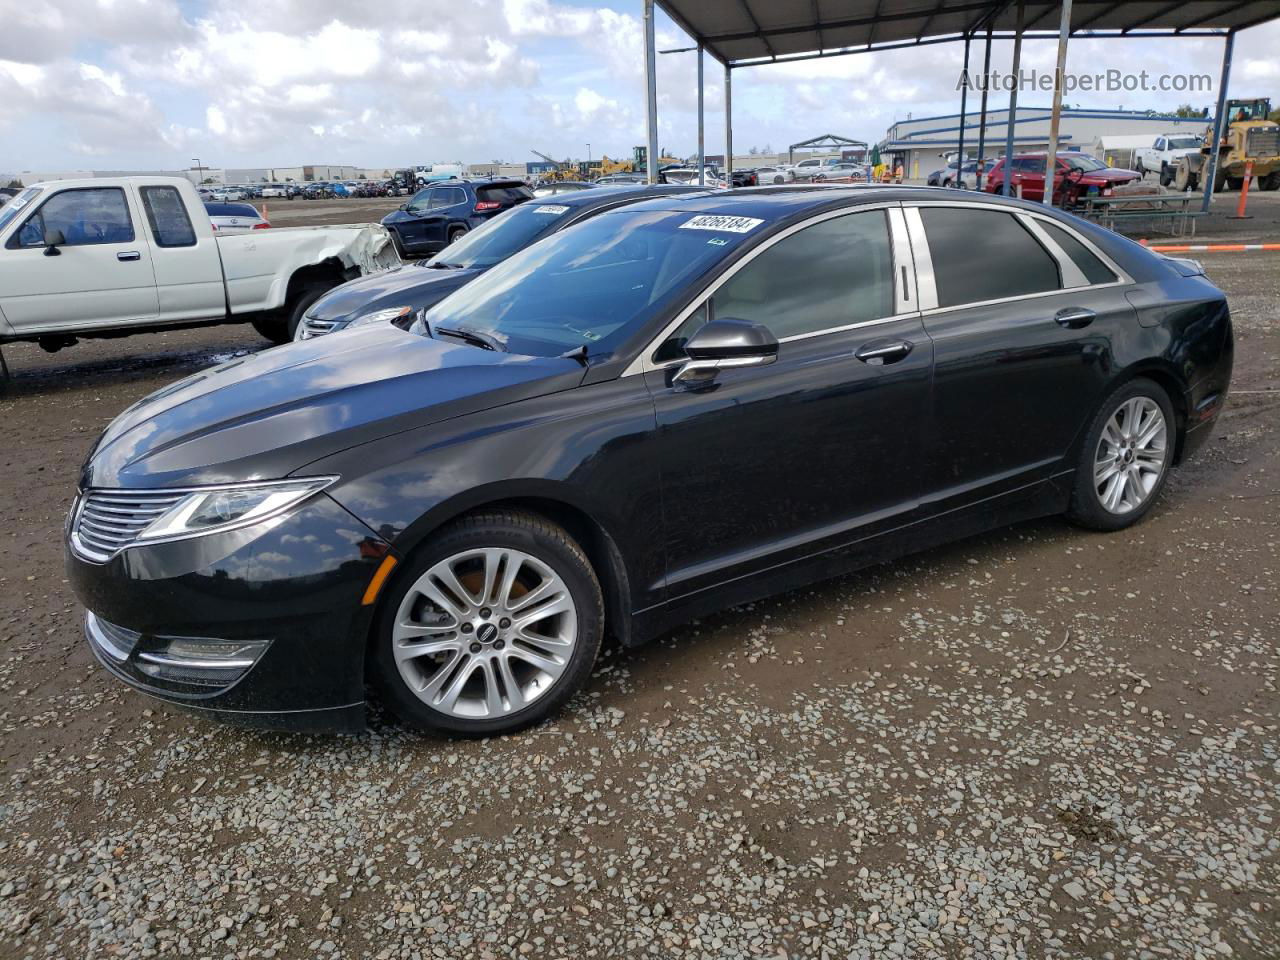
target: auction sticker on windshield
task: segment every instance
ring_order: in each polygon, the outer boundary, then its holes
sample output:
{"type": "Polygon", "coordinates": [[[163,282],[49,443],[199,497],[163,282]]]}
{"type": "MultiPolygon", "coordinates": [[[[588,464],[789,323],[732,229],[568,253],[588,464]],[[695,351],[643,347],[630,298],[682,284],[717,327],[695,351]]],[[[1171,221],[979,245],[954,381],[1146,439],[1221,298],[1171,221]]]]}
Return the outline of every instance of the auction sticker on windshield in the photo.
{"type": "Polygon", "coordinates": [[[680,225],[680,229],[692,229],[739,233],[747,233],[764,222],[762,219],[738,216],[716,215],[698,215],[680,225]]]}
{"type": "Polygon", "coordinates": [[[569,207],[562,205],[540,205],[534,209],[534,213],[554,215],[561,215],[568,211],[569,207]]]}

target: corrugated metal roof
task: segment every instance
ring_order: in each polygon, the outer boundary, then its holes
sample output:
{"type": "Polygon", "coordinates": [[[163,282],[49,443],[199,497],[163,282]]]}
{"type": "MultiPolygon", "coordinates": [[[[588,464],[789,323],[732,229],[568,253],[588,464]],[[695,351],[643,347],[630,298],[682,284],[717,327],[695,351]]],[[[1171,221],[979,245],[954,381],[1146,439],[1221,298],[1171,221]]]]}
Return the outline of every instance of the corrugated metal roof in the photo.
{"type": "MultiPolygon", "coordinates": [[[[723,64],[737,65],[810,56],[857,52],[883,45],[935,42],[992,26],[997,33],[1016,29],[1016,5],[1008,0],[993,3],[988,0],[789,0],[655,0],[669,16],[723,64]]],[[[1153,32],[1200,33],[1246,28],[1280,17],[1280,0],[1193,0],[1172,3],[1166,0],[1073,0],[1072,34],[1148,35],[1153,32]]],[[[1025,0],[1025,31],[1057,30],[1060,4],[1049,0],[1025,0]]]]}

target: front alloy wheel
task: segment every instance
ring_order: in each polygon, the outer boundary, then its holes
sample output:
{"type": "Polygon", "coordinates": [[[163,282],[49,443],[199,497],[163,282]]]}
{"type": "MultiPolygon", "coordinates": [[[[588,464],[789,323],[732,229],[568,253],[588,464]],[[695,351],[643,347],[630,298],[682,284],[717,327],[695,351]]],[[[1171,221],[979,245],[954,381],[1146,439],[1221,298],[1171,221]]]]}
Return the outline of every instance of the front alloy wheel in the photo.
{"type": "Polygon", "coordinates": [[[567,668],[577,637],[577,608],[563,579],[549,566],[530,554],[505,548],[483,548],[456,553],[436,563],[414,583],[402,600],[392,629],[394,657],[402,678],[415,695],[431,708],[459,719],[496,719],[520,711],[546,693],[567,668]]]}
{"type": "Polygon", "coordinates": [[[421,728],[478,736],[512,732],[554,713],[586,680],[599,648],[603,624],[602,591],[585,553],[563,529],[533,514],[503,511],[468,516],[450,525],[433,538],[388,590],[373,653],[373,676],[392,710],[402,719],[421,728]]]}

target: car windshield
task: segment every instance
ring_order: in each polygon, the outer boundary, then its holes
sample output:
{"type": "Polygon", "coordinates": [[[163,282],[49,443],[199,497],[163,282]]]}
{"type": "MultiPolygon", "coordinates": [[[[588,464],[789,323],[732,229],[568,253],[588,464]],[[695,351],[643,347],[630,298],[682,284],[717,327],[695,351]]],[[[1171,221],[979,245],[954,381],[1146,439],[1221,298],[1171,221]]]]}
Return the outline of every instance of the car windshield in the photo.
{"type": "Polygon", "coordinates": [[[426,266],[445,266],[469,269],[489,267],[501,262],[538,239],[554,231],[569,213],[571,208],[561,203],[523,203],[490,220],[479,228],[466,234],[441,253],[427,262],[426,266]]]}
{"type": "Polygon", "coordinates": [[[1198,147],[1200,143],[1199,139],[1195,137],[1178,137],[1169,139],[1168,143],[1169,149],[1189,149],[1198,147]]]}
{"type": "Polygon", "coordinates": [[[749,217],[701,215],[683,211],[625,210],[604,214],[548,237],[518,253],[427,311],[425,335],[440,327],[468,331],[491,339],[512,353],[553,357],[584,345],[592,357],[611,351],[673,301],[688,284],[740,245],[763,221],[749,217]]]}
{"type": "Polygon", "coordinates": [[[1086,172],[1109,169],[1106,164],[1090,156],[1081,154],[1072,154],[1068,155],[1060,155],[1059,159],[1071,168],[1080,170],[1086,172]]]}
{"type": "Polygon", "coordinates": [[[0,209],[0,229],[4,228],[7,224],[17,217],[19,213],[31,203],[40,192],[40,188],[27,188],[6,202],[0,209]]]}

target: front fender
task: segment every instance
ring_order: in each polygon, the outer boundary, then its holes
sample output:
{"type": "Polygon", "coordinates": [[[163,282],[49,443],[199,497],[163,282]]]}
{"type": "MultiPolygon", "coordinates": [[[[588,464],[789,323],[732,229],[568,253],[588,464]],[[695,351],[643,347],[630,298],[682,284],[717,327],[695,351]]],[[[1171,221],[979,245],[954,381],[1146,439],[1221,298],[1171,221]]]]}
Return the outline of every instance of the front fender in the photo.
{"type": "Polygon", "coordinates": [[[654,407],[642,377],[628,377],[578,387],[481,411],[371,442],[308,465],[307,472],[323,471],[342,478],[326,492],[392,544],[398,554],[408,555],[443,524],[465,512],[511,500],[537,500],[558,505],[587,518],[616,544],[631,585],[630,608],[639,610],[661,600],[665,557],[654,407]]]}

